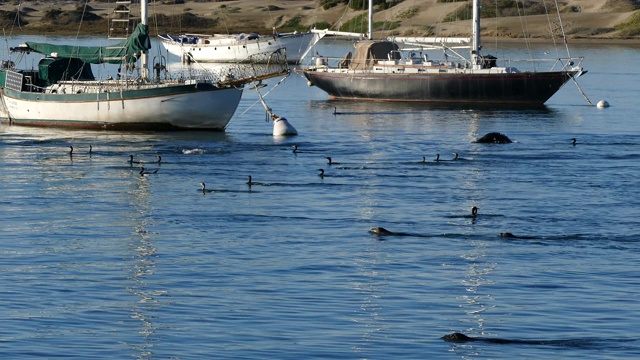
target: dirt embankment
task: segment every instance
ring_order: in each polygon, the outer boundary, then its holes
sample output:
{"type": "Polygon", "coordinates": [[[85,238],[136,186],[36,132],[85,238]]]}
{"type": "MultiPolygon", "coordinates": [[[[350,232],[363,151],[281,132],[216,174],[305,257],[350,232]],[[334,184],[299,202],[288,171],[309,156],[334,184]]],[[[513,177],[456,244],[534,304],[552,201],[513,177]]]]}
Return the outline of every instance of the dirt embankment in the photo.
{"type": "MultiPolygon", "coordinates": [[[[321,0],[230,0],[166,0],[150,2],[149,9],[153,34],[166,32],[229,33],[248,32],[269,33],[274,27],[279,31],[304,30],[316,25],[319,29],[329,26],[334,29],[345,24],[355,24],[358,31],[366,31],[358,17],[362,17],[365,11],[353,11],[343,4],[324,9],[321,0]]],[[[568,0],[558,4],[562,17],[562,27],[559,21],[550,21],[546,15],[527,15],[528,9],[520,9],[526,17],[506,16],[482,19],[482,36],[508,39],[518,39],[524,37],[543,39],[560,34],[561,29],[572,39],[609,40],[631,40],[640,38],[640,17],[635,11],[640,5],[639,0],[568,0]]],[[[106,34],[111,25],[108,20],[114,9],[114,1],[100,0],[85,1],[58,0],[54,1],[0,1],[1,20],[5,34],[43,34],[47,33],[70,34],[106,34]]],[[[405,0],[387,9],[377,11],[374,19],[380,36],[396,35],[405,36],[468,36],[470,20],[444,21],[465,6],[469,2],[439,2],[435,0],[405,0]]],[[[546,1],[532,0],[535,6],[549,6],[546,1]]],[[[138,13],[138,9],[132,9],[131,17],[138,13]]]]}

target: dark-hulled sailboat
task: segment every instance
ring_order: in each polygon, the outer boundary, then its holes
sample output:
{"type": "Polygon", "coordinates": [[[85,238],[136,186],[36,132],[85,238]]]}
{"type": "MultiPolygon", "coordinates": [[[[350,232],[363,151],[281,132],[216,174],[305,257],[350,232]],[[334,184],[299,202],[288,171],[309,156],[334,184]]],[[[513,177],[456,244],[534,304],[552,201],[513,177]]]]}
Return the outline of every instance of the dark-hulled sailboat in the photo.
{"type": "Polygon", "coordinates": [[[585,73],[579,66],[583,58],[554,59],[554,68],[548,71],[527,70],[523,71],[511,66],[512,61],[500,61],[506,66],[499,66],[498,59],[490,55],[481,55],[479,0],[473,0],[472,38],[395,38],[378,41],[371,40],[373,18],[372,13],[372,0],[369,0],[369,39],[356,43],[353,56],[349,53],[335,66],[329,66],[323,61],[318,61],[316,65],[299,70],[308,80],[310,86],[315,86],[328,93],[329,99],[450,103],[542,105],[554,95],[566,82],[585,73]],[[415,48],[438,48],[444,51],[461,47],[470,48],[470,57],[454,61],[431,61],[426,55],[403,58],[399,44],[415,48]]]}

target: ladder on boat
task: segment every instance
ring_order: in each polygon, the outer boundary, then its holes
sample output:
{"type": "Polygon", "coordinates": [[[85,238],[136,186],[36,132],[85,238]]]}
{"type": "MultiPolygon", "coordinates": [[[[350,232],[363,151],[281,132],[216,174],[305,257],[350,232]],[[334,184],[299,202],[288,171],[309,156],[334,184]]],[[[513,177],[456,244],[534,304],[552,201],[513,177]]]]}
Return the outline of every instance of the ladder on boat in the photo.
{"type": "MultiPolygon", "coordinates": [[[[129,36],[135,24],[139,19],[132,16],[131,10],[132,0],[116,0],[114,3],[114,9],[111,13],[109,20],[109,27],[108,40],[126,40],[129,36]]],[[[107,46],[106,49],[111,50],[119,50],[124,48],[118,44],[113,46],[107,46]]],[[[118,60],[124,60],[123,58],[105,57],[104,59],[109,61],[118,60]]]]}
{"type": "Polygon", "coordinates": [[[131,16],[131,9],[132,0],[117,0],[113,11],[111,14],[109,22],[109,39],[116,40],[122,40],[127,39],[133,27],[133,22],[137,19],[131,16]]]}

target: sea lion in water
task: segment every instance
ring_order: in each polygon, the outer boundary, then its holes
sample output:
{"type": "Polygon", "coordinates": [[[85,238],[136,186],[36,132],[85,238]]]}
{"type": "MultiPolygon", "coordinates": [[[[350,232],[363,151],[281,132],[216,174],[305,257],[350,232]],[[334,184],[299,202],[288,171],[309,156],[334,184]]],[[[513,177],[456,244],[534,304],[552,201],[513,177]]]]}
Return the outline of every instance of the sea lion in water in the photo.
{"type": "Polygon", "coordinates": [[[396,232],[390,231],[382,227],[374,227],[369,230],[370,234],[371,233],[378,236],[402,236],[423,237],[429,237],[429,235],[425,235],[417,234],[402,232],[396,232]]]}
{"type": "MultiPolygon", "coordinates": [[[[450,342],[462,343],[465,342],[478,342],[497,343],[501,344],[516,343],[529,343],[529,341],[521,340],[514,340],[495,338],[471,337],[461,333],[452,333],[442,337],[445,341],[450,342]]],[[[531,342],[534,343],[541,343],[539,342],[531,342]]]]}
{"type": "Polygon", "coordinates": [[[503,238],[516,239],[535,239],[535,237],[527,236],[519,236],[509,232],[502,232],[498,235],[503,238]]]}
{"type": "Polygon", "coordinates": [[[472,337],[459,333],[452,333],[442,337],[445,341],[458,343],[471,342],[480,342],[500,344],[516,344],[539,345],[551,345],[574,346],[584,346],[586,340],[528,340],[514,339],[494,338],[476,337],[472,337]]]}
{"type": "Polygon", "coordinates": [[[495,132],[491,132],[479,138],[474,142],[479,143],[488,143],[505,144],[512,143],[512,142],[507,135],[501,133],[495,132]]]}
{"type": "Polygon", "coordinates": [[[382,227],[374,227],[369,230],[370,233],[380,236],[389,235],[394,235],[396,234],[382,227]]]}

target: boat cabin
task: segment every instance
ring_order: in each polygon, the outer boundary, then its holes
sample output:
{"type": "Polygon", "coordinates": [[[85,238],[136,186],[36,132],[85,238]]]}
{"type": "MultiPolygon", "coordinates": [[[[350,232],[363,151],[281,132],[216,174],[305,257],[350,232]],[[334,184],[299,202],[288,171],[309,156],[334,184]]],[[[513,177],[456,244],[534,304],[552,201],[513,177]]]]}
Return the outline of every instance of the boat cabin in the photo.
{"type": "Polygon", "coordinates": [[[55,58],[47,57],[40,60],[38,66],[38,70],[23,70],[17,71],[9,69],[5,71],[0,72],[0,87],[9,87],[18,91],[39,92],[43,92],[45,88],[61,81],[80,80],[88,81],[95,80],[93,73],[89,64],[75,58],[55,58]]]}
{"type": "Polygon", "coordinates": [[[398,45],[390,41],[382,41],[367,40],[356,43],[355,48],[355,52],[348,64],[348,68],[351,70],[371,70],[375,64],[381,61],[391,61],[395,62],[402,59],[401,57],[398,45]]]}

